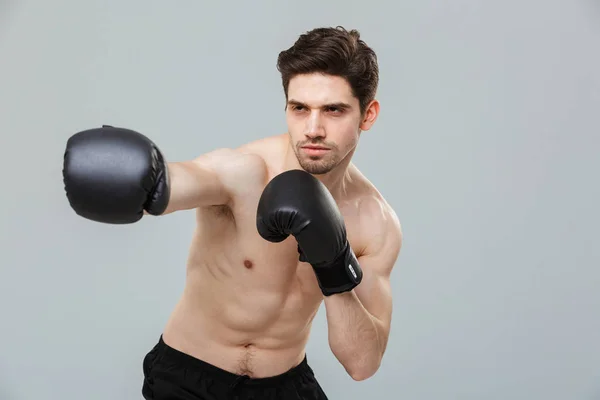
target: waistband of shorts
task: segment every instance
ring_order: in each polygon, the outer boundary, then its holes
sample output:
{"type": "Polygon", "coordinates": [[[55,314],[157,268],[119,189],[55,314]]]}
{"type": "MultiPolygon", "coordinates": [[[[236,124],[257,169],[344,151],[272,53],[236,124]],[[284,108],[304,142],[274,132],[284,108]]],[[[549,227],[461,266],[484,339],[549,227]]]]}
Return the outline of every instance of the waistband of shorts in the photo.
{"type": "Polygon", "coordinates": [[[253,386],[275,386],[287,381],[289,381],[307,372],[313,373],[308,363],[306,354],[300,363],[287,371],[274,376],[258,378],[254,378],[244,375],[240,375],[223,369],[171,347],[165,343],[161,334],[157,345],[158,350],[162,357],[175,361],[184,368],[189,368],[195,371],[205,372],[220,381],[226,384],[235,385],[241,384],[253,386]]]}

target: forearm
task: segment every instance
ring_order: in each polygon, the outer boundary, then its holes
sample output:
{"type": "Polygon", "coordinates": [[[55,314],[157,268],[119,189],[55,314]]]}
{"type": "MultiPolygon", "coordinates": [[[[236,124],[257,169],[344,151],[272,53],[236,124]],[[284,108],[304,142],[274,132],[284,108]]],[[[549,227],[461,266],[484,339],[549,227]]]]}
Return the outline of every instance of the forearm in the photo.
{"type": "Polygon", "coordinates": [[[330,347],[333,353],[353,379],[358,380],[366,379],[373,375],[379,367],[383,356],[385,345],[385,335],[383,326],[379,320],[370,314],[362,304],[354,291],[325,297],[325,303],[330,347]]]}

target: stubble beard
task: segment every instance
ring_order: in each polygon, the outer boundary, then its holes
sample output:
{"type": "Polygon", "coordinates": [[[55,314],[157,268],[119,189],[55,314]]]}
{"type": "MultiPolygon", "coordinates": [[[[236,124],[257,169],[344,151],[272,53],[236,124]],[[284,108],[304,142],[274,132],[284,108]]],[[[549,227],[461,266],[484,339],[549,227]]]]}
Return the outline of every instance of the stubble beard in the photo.
{"type": "Polygon", "coordinates": [[[335,168],[339,163],[337,153],[337,149],[335,146],[327,145],[330,149],[324,156],[308,156],[302,153],[301,146],[307,145],[304,143],[298,143],[295,147],[295,151],[296,157],[302,169],[311,174],[318,175],[326,174],[335,168]]]}

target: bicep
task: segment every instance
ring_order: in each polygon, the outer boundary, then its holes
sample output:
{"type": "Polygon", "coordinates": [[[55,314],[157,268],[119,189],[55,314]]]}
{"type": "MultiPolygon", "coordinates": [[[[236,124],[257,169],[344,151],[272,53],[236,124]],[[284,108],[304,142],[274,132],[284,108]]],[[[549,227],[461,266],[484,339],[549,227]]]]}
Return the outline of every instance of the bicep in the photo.
{"type": "Polygon", "coordinates": [[[377,238],[358,259],[363,271],[363,280],[355,289],[356,294],[365,308],[379,323],[387,336],[391,325],[393,298],[392,300],[391,274],[399,255],[402,244],[402,234],[398,218],[393,214],[382,223],[379,234],[375,236],[377,238]]]}
{"type": "Polygon", "coordinates": [[[245,197],[249,189],[259,187],[264,181],[266,177],[266,166],[264,160],[258,155],[241,151],[237,149],[227,149],[223,148],[207,153],[190,161],[170,164],[172,183],[172,204],[167,208],[172,210],[223,205],[233,206],[233,198],[245,197]]]}

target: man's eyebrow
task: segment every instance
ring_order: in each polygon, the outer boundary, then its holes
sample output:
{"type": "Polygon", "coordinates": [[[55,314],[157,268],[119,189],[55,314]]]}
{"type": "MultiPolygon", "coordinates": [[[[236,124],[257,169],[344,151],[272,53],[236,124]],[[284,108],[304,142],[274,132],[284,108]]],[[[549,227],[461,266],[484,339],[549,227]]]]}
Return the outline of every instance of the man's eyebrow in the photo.
{"type": "MultiPolygon", "coordinates": [[[[345,109],[349,109],[352,107],[350,104],[343,102],[332,102],[334,103],[330,103],[324,104],[320,107],[323,108],[334,108],[345,109]]],[[[288,100],[288,105],[302,106],[306,107],[308,106],[304,103],[293,99],[288,100]]]]}

